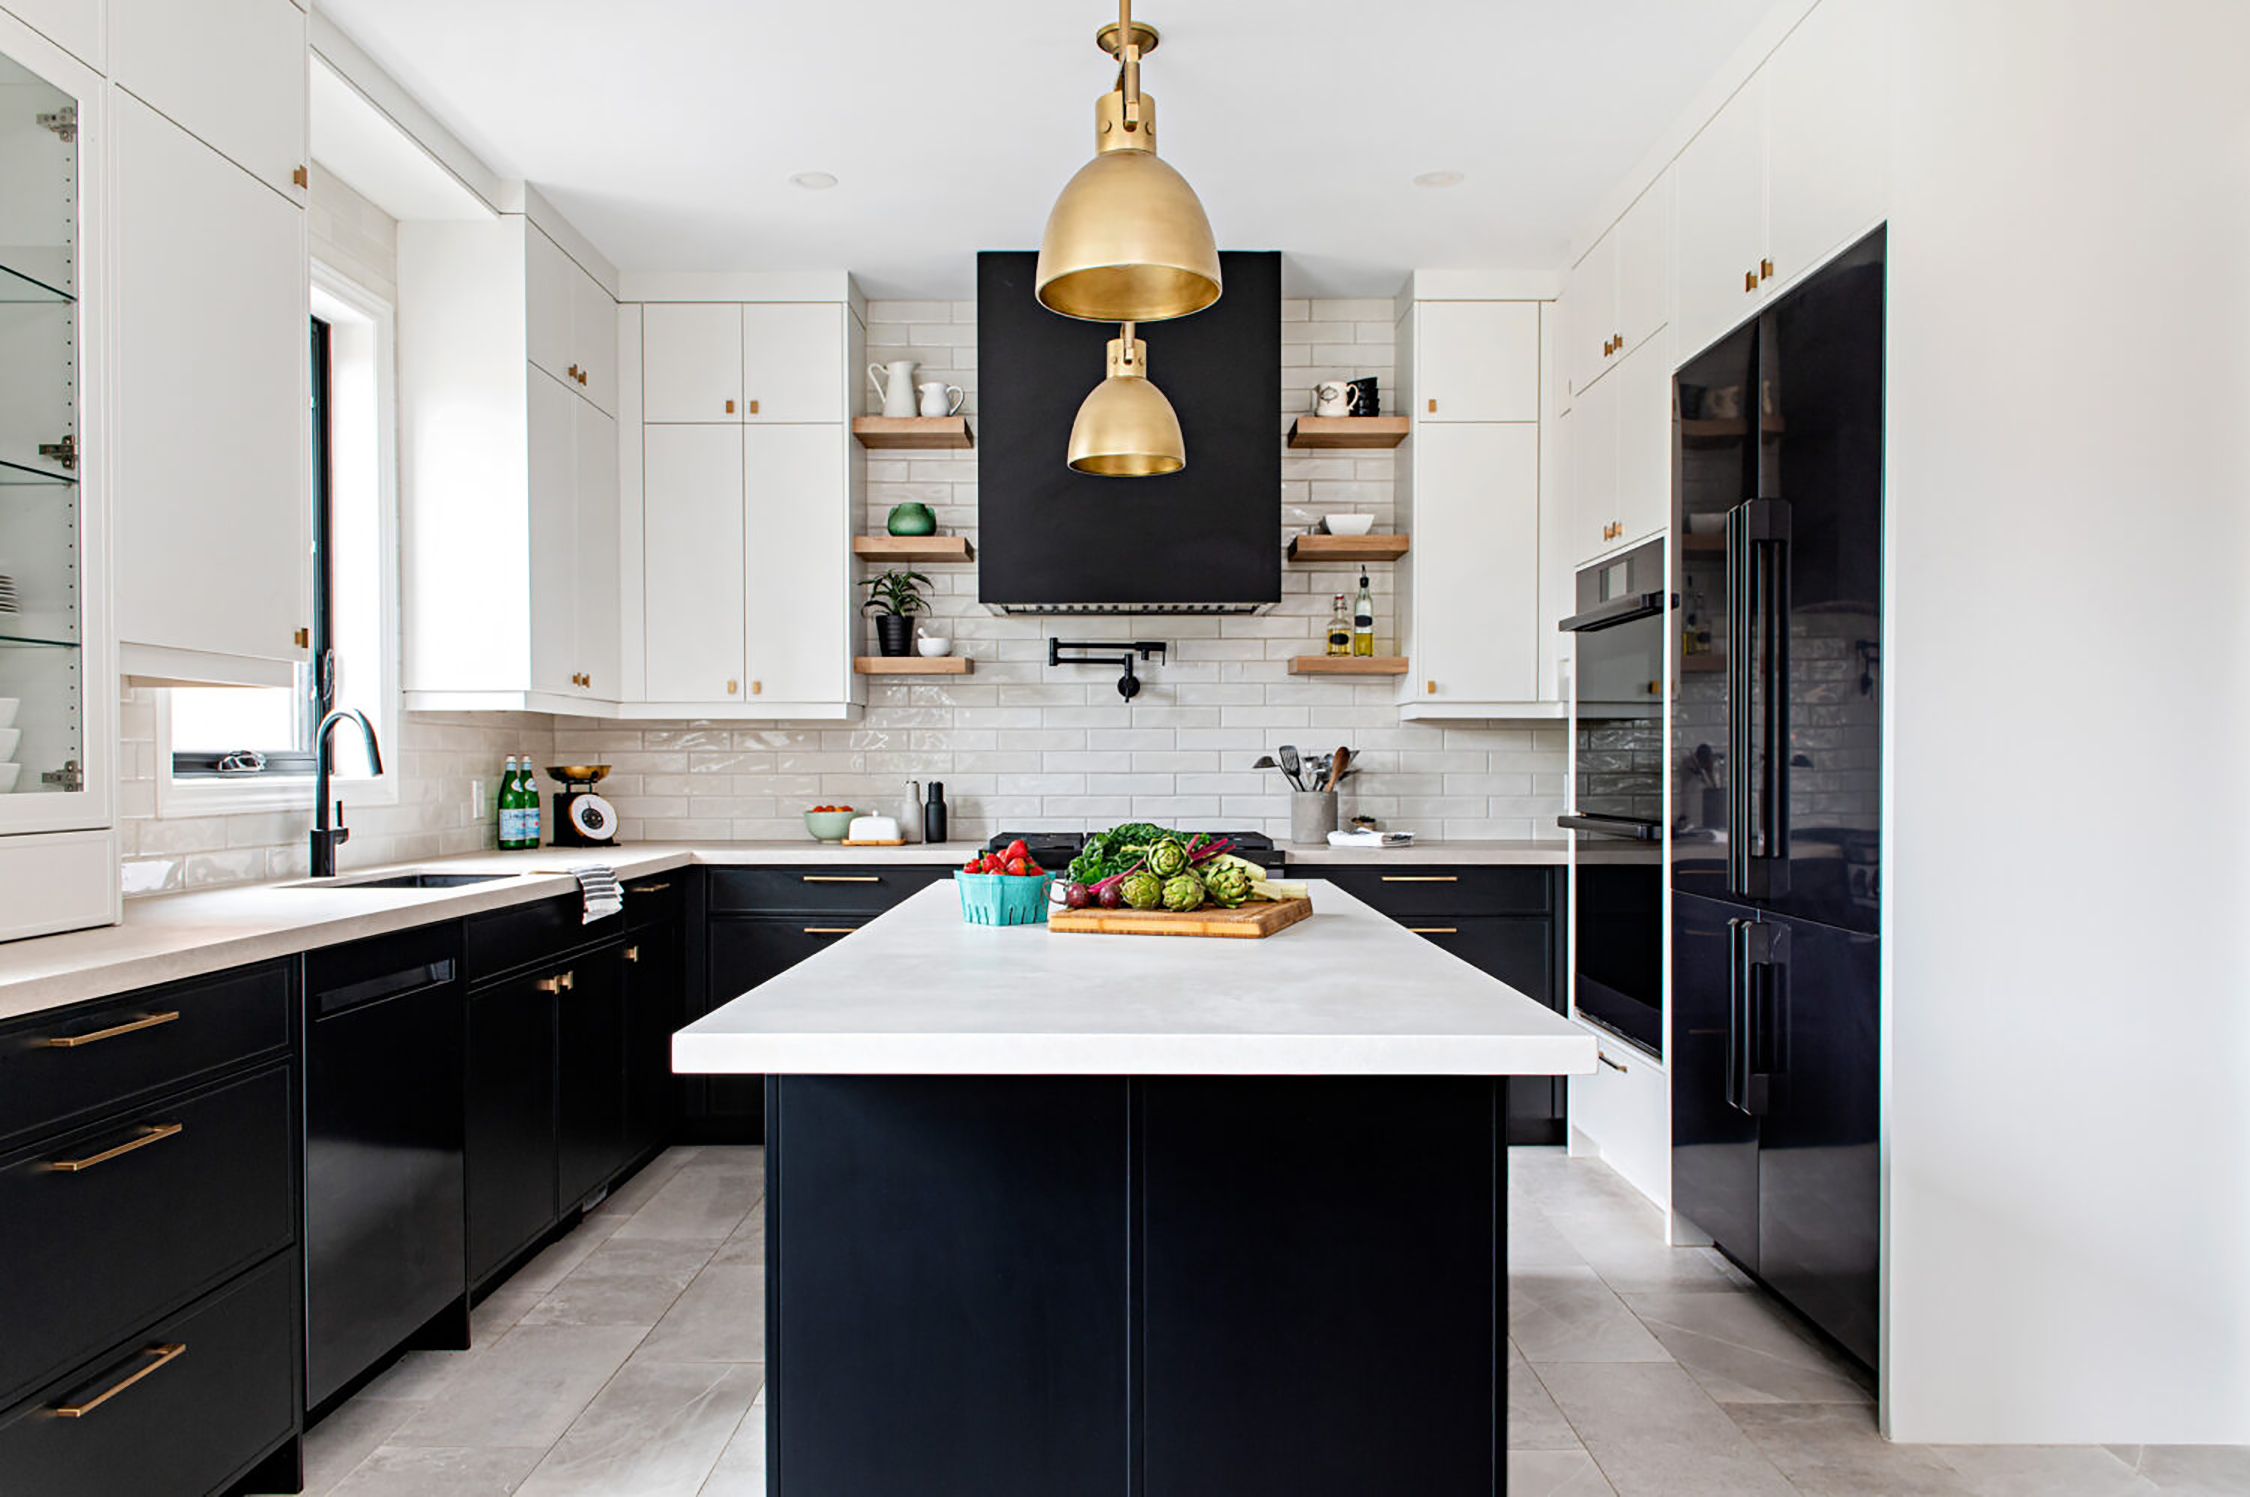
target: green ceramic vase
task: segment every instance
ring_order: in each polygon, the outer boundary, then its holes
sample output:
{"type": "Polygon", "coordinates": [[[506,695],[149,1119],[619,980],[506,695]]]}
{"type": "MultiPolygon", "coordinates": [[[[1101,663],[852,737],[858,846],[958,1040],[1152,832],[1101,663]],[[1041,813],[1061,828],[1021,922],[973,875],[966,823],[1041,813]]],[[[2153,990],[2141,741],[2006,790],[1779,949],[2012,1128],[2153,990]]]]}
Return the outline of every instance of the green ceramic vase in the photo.
{"type": "Polygon", "coordinates": [[[890,535],[905,537],[933,536],[936,528],[935,516],[929,506],[919,502],[906,502],[895,506],[889,511],[887,526],[890,535]]]}

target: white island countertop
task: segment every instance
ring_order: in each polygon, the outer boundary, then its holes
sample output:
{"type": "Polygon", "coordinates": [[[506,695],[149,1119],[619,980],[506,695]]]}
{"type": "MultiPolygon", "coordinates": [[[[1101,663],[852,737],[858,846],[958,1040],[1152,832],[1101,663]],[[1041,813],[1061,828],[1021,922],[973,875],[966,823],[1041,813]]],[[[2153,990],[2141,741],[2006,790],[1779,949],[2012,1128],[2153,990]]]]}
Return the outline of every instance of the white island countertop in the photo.
{"type": "Polygon", "coordinates": [[[674,1071],[684,1074],[1215,1075],[1542,1075],[1591,1073],[1596,1044],[1587,1030],[1408,931],[1328,882],[1311,883],[1314,916],[1263,940],[1061,934],[1040,925],[993,927],[966,924],[950,883],[922,890],[853,935],[690,1024],[673,1037],[674,1071]]]}

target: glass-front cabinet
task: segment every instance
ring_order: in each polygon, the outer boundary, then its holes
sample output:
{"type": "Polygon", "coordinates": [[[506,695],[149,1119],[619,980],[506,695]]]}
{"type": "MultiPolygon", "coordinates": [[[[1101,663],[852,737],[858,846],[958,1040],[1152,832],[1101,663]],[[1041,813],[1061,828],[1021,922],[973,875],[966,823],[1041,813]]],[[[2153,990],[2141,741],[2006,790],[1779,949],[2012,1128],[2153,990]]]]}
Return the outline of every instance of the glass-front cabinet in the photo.
{"type": "MultiPolygon", "coordinates": [[[[25,898],[20,873],[44,866],[54,878],[69,878],[91,863],[86,837],[44,838],[22,834],[95,832],[114,859],[112,746],[116,687],[107,623],[108,558],[100,398],[102,259],[89,250],[101,220],[96,192],[103,99],[101,80],[27,28],[0,14],[0,897],[25,898]]],[[[29,933],[0,909],[0,937],[29,933]]],[[[50,928],[61,915],[25,916],[50,928]]]]}

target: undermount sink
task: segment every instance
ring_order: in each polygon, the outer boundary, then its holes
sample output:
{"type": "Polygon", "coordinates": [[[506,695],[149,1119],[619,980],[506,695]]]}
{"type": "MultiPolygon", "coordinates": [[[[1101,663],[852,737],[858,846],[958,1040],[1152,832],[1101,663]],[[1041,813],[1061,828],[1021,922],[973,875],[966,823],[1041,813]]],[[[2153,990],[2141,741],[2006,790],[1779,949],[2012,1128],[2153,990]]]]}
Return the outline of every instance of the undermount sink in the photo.
{"type": "Polygon", "coordinates": [[[507,873],[479,873],[412,871],[403,873],[356,879],[347,877],[294,883],[287,887],[303,889],[444,889],[512,878],[518,875],[507,873]]]}

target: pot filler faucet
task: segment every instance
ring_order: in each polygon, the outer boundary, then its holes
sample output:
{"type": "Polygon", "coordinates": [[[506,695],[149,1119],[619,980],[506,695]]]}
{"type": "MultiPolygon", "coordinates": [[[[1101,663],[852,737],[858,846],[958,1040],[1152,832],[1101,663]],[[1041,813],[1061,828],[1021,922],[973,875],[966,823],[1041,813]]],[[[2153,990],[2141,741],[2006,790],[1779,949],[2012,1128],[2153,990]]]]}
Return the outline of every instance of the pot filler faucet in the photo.
{"type": "Polygon", "coordinates": [[[363,711],[337,708],[324,716],[315,732],[316,782],[315,818],[309,845],[309,871],[312,877],[332,877],[336,871],[336,847],[349,839],[349,829],[344,824],[341,800],[334,802],[334,824],[330,823],[332,755],[332,733],[338,722],[356,721],[364,740],[371,774],[379,775],[383,772],[376,732],[363,711]]]}

